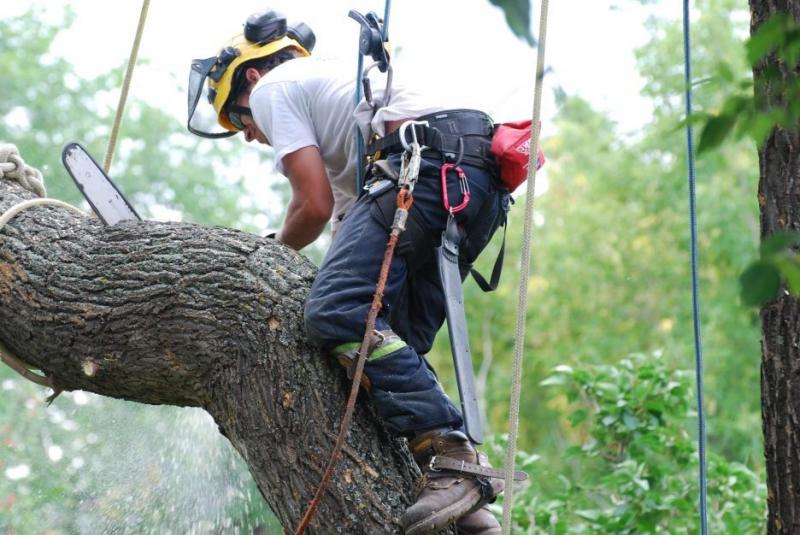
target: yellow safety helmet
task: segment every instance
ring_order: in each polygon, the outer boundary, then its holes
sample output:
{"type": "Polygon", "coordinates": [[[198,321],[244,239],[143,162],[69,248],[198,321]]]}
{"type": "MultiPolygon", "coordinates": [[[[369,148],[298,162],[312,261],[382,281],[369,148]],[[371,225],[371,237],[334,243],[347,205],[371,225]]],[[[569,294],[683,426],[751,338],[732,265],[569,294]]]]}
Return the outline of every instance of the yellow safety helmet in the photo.
{"type": "Polygon", "coordinates": [[[190,76],[188,100],[189,114],[187,126],[190,131],[203,137],[216,138],[232,136],[241,130],[230,121],[227,109],[232,92],[238,84],[241,75],[239,67],[253,60],[264,58],[288,48],[293,48],[305,57],[309,55],[315,43],[315,36],[309,27],[303,23],[287,26],[285,17],[277,12],[270,10],[249,16],[245,25],[244,32],[235,36],[217,55],[209,58],[193,60],[190,76]],[[211,132],[209,128],[192,124],[197,106],[204,89],[207,89],[207,99],[214,109],[217,121],[225,130],[221,132],[211,132]]]}

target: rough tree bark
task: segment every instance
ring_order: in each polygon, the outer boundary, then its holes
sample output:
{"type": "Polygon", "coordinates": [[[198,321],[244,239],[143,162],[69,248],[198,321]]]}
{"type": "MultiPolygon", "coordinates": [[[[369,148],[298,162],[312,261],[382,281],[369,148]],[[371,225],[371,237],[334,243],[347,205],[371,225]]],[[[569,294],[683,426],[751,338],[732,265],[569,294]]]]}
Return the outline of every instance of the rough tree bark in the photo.
{"type": "MultiPolygon", "coordinates": [[[[79,389],[145,403],[203,407],[212,415],[222,432],[245,459],[266,500],[287,530],[296,526],[321,477],[335,439],[348,388],[343,372],[303,339],[302,304],[316,270],[305,258],[272,241],[229,229],[153,222],[125,223],[110,227],[57,208],[32,208],[19,215],[0,231],[0,340],[21,358],[44,371],[60,389],[79,389]]],[[[366,404],[359,403],[345,453],[309,533],[400,533],[398,519],[413,493],[414,466],[403,445],[390,439],[366,404]]],[[[0,212],[32,195],[11,182],[0,180],[0,212]]]]}
{"type": "MultiPolygon", "coordinates": [[[[762,410],[768,489],[768,534],[800,534],[800,301],[783,291],[780,297],[762,309],[762,410]]],[[[761,211],[761,238],[780,230],[800,231],[800,124],[777,126],[759,150],[760,179],[759,186],[759,203],[761,211]]],[[[788,65],[773,54],[754,67],[755,95],[759,106],[785,108],[790,104],[783,89],[788,82],[796,83],[799,65],[788,65]],[[765,74],[768,69],[773,69],[781,75],[771,81],[765,74]]],[[[752,33],[774,13],[785,13],[800,22],[800,3],[796,0],[750,0],[752,33]]]]}

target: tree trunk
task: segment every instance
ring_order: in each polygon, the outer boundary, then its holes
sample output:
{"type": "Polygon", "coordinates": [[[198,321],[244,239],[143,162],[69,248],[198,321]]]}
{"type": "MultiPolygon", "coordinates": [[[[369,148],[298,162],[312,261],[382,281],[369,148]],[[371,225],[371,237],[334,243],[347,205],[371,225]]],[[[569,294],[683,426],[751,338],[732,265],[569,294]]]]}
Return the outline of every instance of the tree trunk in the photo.
{"type": "MultiPolygon", "coordinates": [[[[287,531],[294,529],[320,480],[335,439],[349,388],[343,371],[304,340],[302,307],[316,269],[303,257],[273,241],[229,229],[156,222],[124,223],[109,227],[58,208],[37,208],[22,212],[0,231],[0,340],[21,359],[42,370],[62,390],[82,390],[145,403],[204,407],[243,457],[267,501],[287,531]]],[[[414,465],[401,441],[392,441],[366,403],[359,403],[344,453],[309,533],[400,533],[397,520],[413,494],[414,465]]],[[[0,213],[32,195],[10,182],[0,179],[0,213]]]]}
{"type": "MultiPolygon", "coordinates": [[[[768,533],[800,534],[800,302],[786,292],[781,292],[780,297],[762,309],[762,410],[768,489],[768,533]]],[[[760,181],[759,194],[762,239],[779,230],[800,231],[800,140],[798,124],[777,126],[759,150],[760,181]]],[[[789,104],[784,87],[788,83],[797,83],[798,65],[788,65],[772,54],[753,68],[756,100],[760,108],[787,108],[789,104]],[[777,80],[766,77],[766,69],[775,69],[780,75],[777,80]]],[[[800,1],[750,0],[752,33],[774,13],[784,13],[800,21],[800,1]]]]}

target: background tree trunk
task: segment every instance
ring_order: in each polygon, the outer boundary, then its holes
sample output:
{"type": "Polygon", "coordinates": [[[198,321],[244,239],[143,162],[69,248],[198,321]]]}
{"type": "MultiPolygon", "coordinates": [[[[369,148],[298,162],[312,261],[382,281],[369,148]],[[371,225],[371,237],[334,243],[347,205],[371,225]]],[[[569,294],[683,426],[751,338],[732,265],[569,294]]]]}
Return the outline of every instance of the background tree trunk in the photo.
{"type": "MultiPolygon", "coordinates": [[[[780,297],[762,309],[762,412],[767,474],[768,500],[768,533],[800,533],[800,302],[785,291],[780,297]]],[[[759,151],[760,180],[759,185],[759,203],[761,211],[761,239],[779,230],[800,231],[800,125],[795,124],[776,127],[759,151]]],[[[788,83],[797,83],[798,65],[788,65],[773,54],[754,68],[756,101],[764,108],[773,107],[787,108],[789,104],[782,86],[788,83]],[[781,75],[779,80],[768,80],[764,72],[768,68],[777,70],[781,75]]],[[[752,33],[772,15],[781,12],[800,21],[800,1],[750,0],[752,33]]]]}
{"type": "MultiPolygon", "coordinates": [[[[32,208],[20,214],[0,231],[0,340],[21,358],[44,371],[60,389],[83,390],[145,403],[203,407],[212,415],[222,432],[245,459],[266,500],[287,530],[294,528],[318,484],[334,442],[349,387],[342,370],[305,341],[301,308],[316,269],[305,258],[270,240],[229,229],[157,222],[125,223],[110,227],[57,208],[32,208]]],[[[402,443],[391,440],[367,405],[360,402],[336,476],[319,509],[310,533],[400,533],[397,519],[411,498],[415,468],[402,443]]],[[[0,213],[21,200],[33,196],[15,184],[0,179],[0,213]]]]}

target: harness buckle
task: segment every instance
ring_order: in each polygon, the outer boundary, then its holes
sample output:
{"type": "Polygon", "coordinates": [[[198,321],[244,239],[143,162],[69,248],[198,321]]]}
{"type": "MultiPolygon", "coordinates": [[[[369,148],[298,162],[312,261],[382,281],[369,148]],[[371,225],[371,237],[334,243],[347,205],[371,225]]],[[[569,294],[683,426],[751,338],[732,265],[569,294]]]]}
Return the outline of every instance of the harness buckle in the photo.
{"type": "Polygon", "coordinates": [[[404,150],[408,152],[412,152],[412,145],[418,145],[420,152],[428,147],[419,145],[416,129],[412,128],[412,142],[410,146],[406,139],[406,131],[409,125],[429,126],[429,121],[420,121],[410,120],[403,123],[399,128],[399,137],[404,150]]]}
{"type": "Polygon", "coordinates": [[[432,456],[428,464],[428,467],[429,471],[435,472],[439,472],[442,470],[435,466],[435,463],[437,459],[437,455],[433,455],[435,456],[432,456]]]}

